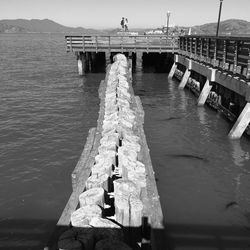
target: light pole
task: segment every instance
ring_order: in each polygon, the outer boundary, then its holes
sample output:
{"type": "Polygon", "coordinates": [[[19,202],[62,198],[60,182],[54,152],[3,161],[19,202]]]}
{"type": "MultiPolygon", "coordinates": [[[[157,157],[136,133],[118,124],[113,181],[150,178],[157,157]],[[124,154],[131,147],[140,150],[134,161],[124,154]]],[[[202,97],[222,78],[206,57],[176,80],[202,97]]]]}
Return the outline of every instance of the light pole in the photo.
{"type": "Polygon", "coordinates": [[[169,26],[169,22],[170,14],[171,14],[169,10],[167,13],[167,31],[166,32],[168,37],[169,26]]]}
{"type": "Polygon", "coordinates": [[[220,5],[218,19],[217,25],[216,36],[217,37],[219,32],[219,28],[220,22],[221,12],[223,0],[220,0],[220,5]]]}

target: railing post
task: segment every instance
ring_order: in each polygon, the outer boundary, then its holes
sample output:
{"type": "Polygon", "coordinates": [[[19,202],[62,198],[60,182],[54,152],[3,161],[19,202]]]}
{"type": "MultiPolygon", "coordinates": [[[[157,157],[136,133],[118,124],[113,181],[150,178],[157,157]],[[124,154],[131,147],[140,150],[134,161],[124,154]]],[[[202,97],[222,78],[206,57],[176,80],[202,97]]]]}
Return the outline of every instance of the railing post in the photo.
{"type": "Polygon", "coordinates": [[[184,46],[183,37],[180,37],[178,42],[179,48],[179,50],[184,50],[184,46]]]}
{"type": "Polygon", "coordinates": [[[209,51],[210,53],[210,38],[207,38],[207,44],[206,53],[207,63],[209,59],[209,53],[210,55],[209,51]]]}
{"type": "Polygon", "coordinates": [[[200,61],[203,61],[203,38],[200,38],[200,61]]]}
{"type": "Polygon", "coordinates": [[[136,36],[134,36],[134,53],[136,53],[136,36]]]}
{"type": "Polygon", "coordinates": [[[82,43],[83,51],[84,53],[85,51],[85,36],[82,36],[82,41],[83,45],[82,43]]]}
{"type": "Polygon", "coordinates": [[[123,36],[121,36],[121,50],[123,54],[123,36]]]}
{"type": "Polygon", "coordinates": [[[189,53],[190,51],[189,56],[190,58],[192,53],[192,48],[193,38],[189,38],[189,43],[190,49],[189,53]]]}
{"type": "Polygon", "coordinates": [[[73,51],[72,44],[72,35],[70,38],[70,47],[71,51],[73,51]]]}
{"type": "Polygon", "coordinates": [[[214,45],[214,52],[212,64],[214,68],[215,67],[217,66],[217,38],[215,38],[214,45]]]}
{"type": "Polygon", "coordinates": [[[217,60],[217,38],[215,38],[214,52],[214,60],[217,60]]]}
{"type": "Polygon", "coordinates": [[[198,39],[199,38],[195,38],[195,44],[194,53],[197,57],[198,56],[197,53],[198,39]]]}
{"type": "Polygon", "coordinates": [[[247,69],[246,78],[249,79],[250,79],[250,50],[248,47],[248,58],[247,69]]]}
{"type": "Polygon", "coordinates": [[[234,50],[235,48],[234,55],[234,66],[233,73],[236,73],[237,72],[238,58],[238,49],[239,41],[237,40],[235,40],[235,45],[234,50]]]}
{"type": "Polygon", "coordinates": [[[148,54],[149,44],[148,36],[146,37],[147,41],[147,52],[148,54]]]}
{"type": "MultiPolygon", "coordinates": [[[[161,52],[162,40],[162,36],[160,36],[160,54],[161,52]]],[[[168,47],[168,44],[167,45],[168,47]]]]}
{"type": "Polygon", "coordinates": [[[186,50],[186,55],[188,55],[188,39],[189,38],[185,37],[185,45],[186,49],[185,52],[186,50]]]}
{"type": "Polygon", "coordinates": [[[228,52],[226,50],[227,44],[225,39],[223,42],[223,65],[225,68],[226,60],[226,53],[228,52]]]}

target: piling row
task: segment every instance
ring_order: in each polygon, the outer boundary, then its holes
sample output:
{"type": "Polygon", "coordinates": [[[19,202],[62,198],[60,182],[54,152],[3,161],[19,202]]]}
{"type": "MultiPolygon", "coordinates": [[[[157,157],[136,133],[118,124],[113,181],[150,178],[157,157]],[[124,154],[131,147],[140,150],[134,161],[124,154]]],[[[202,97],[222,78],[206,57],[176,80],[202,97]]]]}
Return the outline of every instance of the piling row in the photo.
{"type": "MultiPolygon", "coordinates": [[[[159,236],[153,232],[165,229],[162,224],[163,218],[150,157],[143,128],[144,118],[144,112],[139,97],[134,96],[131,81],[131,72],[129,63],[124,55],[119,54],[114,57],[114,63],[108,67],[105,80],[101,82],[99,89],[100,107],[97,128],[91,128],[81,157],[72,175],[72,182],[73,192],[57,224],[58,227],[66,226],[57,239],[57,247],[48,249],[85,249],[89,250],[114,249],[140,249],[147,244],[154,249],[162,249],[162,245],[158,247],[153,247],[154,243],[159,236]]],[[[159,238],[156,242],[159,246],[159,238]]]]}

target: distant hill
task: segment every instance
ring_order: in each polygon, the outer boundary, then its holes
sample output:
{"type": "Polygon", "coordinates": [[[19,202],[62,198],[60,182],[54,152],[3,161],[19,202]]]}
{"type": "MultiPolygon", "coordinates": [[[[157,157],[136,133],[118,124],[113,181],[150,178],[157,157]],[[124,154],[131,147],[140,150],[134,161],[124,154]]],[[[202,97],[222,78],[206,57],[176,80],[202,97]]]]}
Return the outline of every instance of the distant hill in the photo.
{"type": "MultiPolygon", "coordinates": [[[[121,29],[119,28],[100,30],[82,28],[82,27],[75,28],[64,26],[53,21],[48,19],[38,20],[40,19],[33,19],[29,20],[25,19],[16,19],[14,20],[0,20],[0,33],[21,33],[38,32],[36,33],[47,32],[55,33],[57,32],[71,34],[69,33],[86,34],[117,34],[121,29]]],[[[250,22],[243,20],[234,19],[231,19],[220,22],[220,35],[250,35],[250,22]]],[[[192,26],[192,34],[215,35],[216,31],[217,23],[209,23],[204,25],[196,26],[192,26]]],[[[133,29],[133,31],[139,31],[140,34],[147,30],[146,28],[144,29],[133,29]]],[[[189,27],[180,27],[187,30],[189,27]]]]}
{"type": "MultiPolygon", "coordinates": [[[[227,20],[220,22],[219,35],[249,35],[250,33],[250,22],[244,20],[234,19],[230,19],[228,20],[227,20]]],[[[192,27],[192,34],[197,34],[214,35],[216,34],[217,24],[218,23],[209,23],[204,25],[196,26],[192,27]]]]}
{"type": "Polygon", "coordinates": [[[22,32],[20,33],[37,32],[41,33],[44,32],[56,32],[65,33],[63,32],[72,33],[99,33],[101,32],[93,29],[86,29],[81,27],[75,28],[64,26],[53,21],[48,19],[38,20],[40,19],[33,19],[29,20],[23,19],[16,19],[14,20],[0,20],[0,33],[17,33],[22,32]]]}

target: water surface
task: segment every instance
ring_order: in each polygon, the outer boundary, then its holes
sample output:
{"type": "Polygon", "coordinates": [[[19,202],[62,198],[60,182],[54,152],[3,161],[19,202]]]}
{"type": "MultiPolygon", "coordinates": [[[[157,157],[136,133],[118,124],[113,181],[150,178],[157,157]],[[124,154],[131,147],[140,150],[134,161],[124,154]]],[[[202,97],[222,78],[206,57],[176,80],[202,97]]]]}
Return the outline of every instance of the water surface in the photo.
{"type": "MultiPolygon", "coordinates": [[[[71,184],[70,175],[75,166],[83,148],[89,129],[96,126],[99,108],[98,87],[105,74],[88,74],[85,79],[78,76],[75,55],[65,53],[64,35],[48,34],[27,34],[23,35],[6,34],[0,36],[0,101],[0,220],[0,250],[40,249],[44,246],[71,193],[71,184]]],[[[166,233],[171,249],[248,249],[249,239],[250,187],[250,154],[249,139],[244,137],[240,140],[230,141],[227,136],[231,126],[221,115],[207,107],[197,107],[195,97],[188,91],[177,90],[178,82],[167,81],[167,74],[141,73],[134,74],[134,83],[135,93],[141,97],[145,112],[145,131],[156,176],[166,227],[166,233]]]]}

